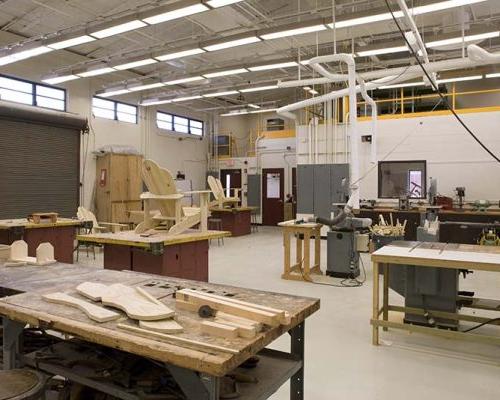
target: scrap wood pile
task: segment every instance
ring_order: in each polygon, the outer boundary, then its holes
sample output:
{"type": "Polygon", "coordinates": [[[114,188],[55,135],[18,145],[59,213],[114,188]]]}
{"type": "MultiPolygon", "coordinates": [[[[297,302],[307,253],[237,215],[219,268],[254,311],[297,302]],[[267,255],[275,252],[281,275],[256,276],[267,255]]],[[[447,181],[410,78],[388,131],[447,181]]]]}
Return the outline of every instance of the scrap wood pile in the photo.
{"type": "Polygon", "coordinates": [[[399,219],[396,220],[396,224],[394,224],[392,213],[390,215],[390,224],[385,220],[382,214],[379,214],[379,224],[373,225],[370,227],[370,231],[374,234],[380,236],[405,236],[405,231],[407,220],[404,220],[403,224],[400,223],[399,219]]]}

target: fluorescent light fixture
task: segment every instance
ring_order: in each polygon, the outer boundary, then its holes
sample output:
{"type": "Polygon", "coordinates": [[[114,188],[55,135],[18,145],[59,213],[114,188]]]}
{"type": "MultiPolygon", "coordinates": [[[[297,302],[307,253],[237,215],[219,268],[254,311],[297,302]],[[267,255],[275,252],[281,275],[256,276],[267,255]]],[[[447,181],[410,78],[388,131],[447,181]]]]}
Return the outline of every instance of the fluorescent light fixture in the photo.
{"type": "Polygon", "coordinates": [[[500,73],[492,73],[490,74],[486,74],[485,77],[488,78],[500,78],[500,73]]]}
{"type": "Polygon", "coordinates": [[[250,111],[249,114],[266,113],[275,112],[279,109],[275,108],[272,108],[274,109],[263,109],[255,111],[250,111]]]}
{"type": "Polygon", "coordinates": [[[255,104],[249,104],[247,105],[251,108],[257,109],[260,109],[261,107],[255,104]]]}
{"type": "MultiPolygon", "coordinates": [[[[372,15],[350,19],[329,24],[328,27],[332,28],[344,28],[349,27],[371,23],[383,21],[392,19],[392,15],[388,12],[389,13],[385,13],[374,15],[372,15]]],[[[403,17],[403,13],[400,11],[397,11],[393,13],[397,19],[403,17]]]]}
{"type": "Polygon", "coordinates": [[[450,83],[454,82],[469,81],[482,79],[484,77],[481,75],[473,75],[475,76],[458,77],[445,79],[437,80],[437,83],[440,84],[450,83]]]}
{"type": "Polygon", "coordinates": [[[193,49],[192,49],[170,53],[162,55],[155,57],[157,60],[161,61],[165,61],[189,56],[204,53],[206,51],[200,48],[195,48],[193,49]]]}
{"type": "Polygon", "coordinates": [[[96,38],[100,39],[127,32],[133,30],[141,28],[147,26],[145,22],[138,20],[131,21],[114,26],[94,32],[90,33],[90,35],[96,38]]]}
{"type": "Polygon", "coordinates": [[[303,86],[303,90],[308,91],[310,91],[312,88],[308,86],[304,87],[303,86]]]}
{"type": "Polygon", "coordinates": [[[43,46],[32,48],[31,49],[18,52],[6,55],[7,56],[0,57],[0,66],[6,65],[43,54],[53,51],[53,49],[43,46]]]}
{"type": "Polygon", "coordinates": [[[319,93],[319,92],[313,89],[309,90],[309,93],[312,95],[318,95],[319,93]]]}
{"type": "Polygon", "coordinates": [[[200,99],[203,97],[201,95],[198,95],[194,96],[184,97],[173,99],[172,102],[181,102],[200,99]]]}
{"type": "Polygon", "coordinates": [[[249,37],[243,38],[229,41],[215,44],[211,45],[203,46],[203,48],[207,51],[216,51],[243,45],[259,42],[262,40],[256,36],[251,36],[249,37]]]}
{"type": "Polygon", "coordinates": [[[84,78],[97,76],[109,73],[116,72],[115,68],[109,67],[102,67],[104,68],[100,68],[83,72],[81,73],[77,73],[78,76],[84,78]]]}
{"type": "Polygon", "coordinates": [[[96,40],[95,38],[88,35],[84,35],[78,37],[61,41],[46,45],[49,47],[56,50],[63,49],[75,46],[94,41],[96,40]]]}
{"type": "Polygon", "coordinates": [[[246,110],[238,110],[240,111],[236,111],[223,114],[219,115],[222,117],[229,117],[233,116],[246,115],[250,113],[246,110]]]}
{"type": "Polygon", "coordinates": [[[488,0],[447,0],[449,1],[444,1],[423,6],[416,7],[409,10],[415,15],[419,15],[427,13],[440,11],[452,8],[469,5],[475,4],[487,1],[488,0]]]}
{"type": "Polygon", "coordinates": [[[213,78],[227,76],[241,74],[249,72],[248,70],[244,68],[239,68],[241,69],[237,69],[222,71],[211,73],[210,73],[202,75],[206,78],[213,78]]]}
{"type": "Polygon", "coordinates": [[[147,23],[152,25],[164,22],[173,20],[205,11],[209,10],[209,8],[203,4],[199,3],[185,7],[165,12],[145,18],[142,20],[147,23]]]}
{"type": "Polygon", "coordinates": [[[212,93],[204,94],[203,97],[211,98],[212,97],[219,97],[226,96],[230,95],[239,94],[239,92],[235,90],[233,91],[229,91],[212,93]]]}
{"type": "Polygon", "coordinates": [[[172,103],[172,99],[167,100],[151,99],[149,100],[144,100],[144,101],[140,103],[140,105],[145,106],[159,105],[164,104],[168,104],[172,103]]]}
{"type": "Polygon", "coordinates": [[[377,89],[383,89],[381,90],[388,89],[393,89],[400,88],[411,87],[424,86],[425,84],[426,83],[421,81],[419,82],[415,82],[405,83],[390,85],[381,86],[377,89]]]}
{"type": "Polygon", "coordinates": [[[357,51],[356,54],[361,57],[388,54],[400,52],[404,52],[408,51],[408,47],[406,46],[398,46],[394,47],[391,47],[361,51],[357,51]]]}
{"type": "Polygon", "coordinates": [[[105,97],[103,98],[115,96],[127,93],[129,93],[131,92],[127,89],[117,89],[119,90],[115,90],[107,92],[99,93],[98,96],[101,97],[105,97]]]}
{"type": "Polygon", "coordinates": [[[312,59],[309,59],[305,60],[301,60],[300,63],[302,65],[309,65],[309,64],[311,60],[312,59]]]}
{"type": "Polygon", "coordinates": [[[253,88],[241,89],[240,92],[245,93],[249,93],[254,92],[271,90],[280,88],[276,85],[270,85],[268,86],[255,87],[253,88]]]}
{"type": "Polygon", "coordinates": [[[286,68],[298,66],[298,62],[292,61],[294,62],[286,62],[273,64],[257,66],[255,67],[249,67],[248,69],[253,72],[259,71],[263,71],[275,69],[286,68]]]}
{"type": "Polygon", "coordinates": [[[328,28],[323,24],[319,24],[317,25],[311,26],[293,29],[271,33],[260,35],[261,38],[265,40],[269,40],[304,34],[322,31],[328,28]]]}
{"type": "Polygon", "coordinates": [[[43,79],[42,78],[42,82],[49,84],[57,84],[65,82],[74,80],[79,79],[79,76],[70,74],[71,75],[60,76],[51,78],[43,79]]]}
{"type": "Polygon", "coordinates": [[[486,33],[471,35],[466,36],[440,40],[426,43],[426,47],[431,48],[463,43],[464,42],[478,41],[487,39],[492,38],[500,37],[500,31],[490,32],[486,33]]]}
{"type": "Polygon", "coordinates": [[[139,91],[152,89],[165,86],[165,84],[161,82],[159,82],[150,84],[135,86],[131,87],[127,87],[130,92],[135,92],[139,91]]]}
{"type": "Polygon", "coordinates": [[[114,67],[115,69],[120,70],[125,70],[157,63],[158,61],[154,59],[150,58],[142,60],[140,60],[123,64],[115,66],[114,67]]]}
{"type": "Polygon", "coordinates": [[[244,0],[210,0],[206,2],[209,6],[213,8],[217,8],[233,4],[240,2],[244,0]]]}
{"type": "Polygon", "coordinates": [[[165,85],[175,85],[184,83],[188,83],[197,81],[204,80],[205,78],[201,76],[196,76],[194,77],[184,78],[165,82],[165,85]]]}

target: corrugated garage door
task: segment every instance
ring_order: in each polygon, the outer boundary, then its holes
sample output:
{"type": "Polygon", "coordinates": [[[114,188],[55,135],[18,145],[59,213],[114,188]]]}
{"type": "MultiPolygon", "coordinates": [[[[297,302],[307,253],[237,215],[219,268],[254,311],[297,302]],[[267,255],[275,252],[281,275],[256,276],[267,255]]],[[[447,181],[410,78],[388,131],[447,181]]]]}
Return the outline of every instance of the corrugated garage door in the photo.
{"type": "Polygon", "coordinates": [[[48,111],[33,107],[17,105],[0,101],[0,219],[25,217],[32,212],[58,212],[61,216],[70,217],[75,216],[78,205],[79,193],[79,162],[81,130],[87,125],[85,120],[72,114],[48,111]]]}

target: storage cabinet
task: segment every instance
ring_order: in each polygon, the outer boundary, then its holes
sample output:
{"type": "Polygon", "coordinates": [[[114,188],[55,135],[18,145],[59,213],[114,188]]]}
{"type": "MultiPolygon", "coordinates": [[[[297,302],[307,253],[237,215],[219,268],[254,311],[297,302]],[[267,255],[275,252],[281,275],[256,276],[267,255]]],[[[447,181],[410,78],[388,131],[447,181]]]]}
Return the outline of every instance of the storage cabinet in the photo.
{"type": "Polygon", "coordinates": [[[141,210],[141,206],[140,195],[143,191],[141,174],[142,156],[135,155],[113,154],[107,154],[97,156],[96,179],[96,214],[98,221],[118,223],[125,223],[129,222],[129,218],[128,211],[137,210],[141,210]]]}

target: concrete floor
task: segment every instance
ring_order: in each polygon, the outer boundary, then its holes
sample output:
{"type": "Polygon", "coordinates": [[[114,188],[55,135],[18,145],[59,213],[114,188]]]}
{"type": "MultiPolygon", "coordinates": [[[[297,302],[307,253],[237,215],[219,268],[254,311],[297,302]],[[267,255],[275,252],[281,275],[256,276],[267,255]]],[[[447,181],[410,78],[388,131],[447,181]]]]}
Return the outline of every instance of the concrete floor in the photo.
{"type": "MultiPolygon", "coordinates": [[[[361,288],[339,288],[285,280],[280,278],[283,266],[283,252],[280,228],[261,227],[258,233],[243,237],[225,239],[225,245],[219,247],[215,240],[210,249],[210,282],[320,298],[322,308],[306,321],[306,354],[305,399],[316,400],[347,399],[353,400],[390,399],[420,400],[425,399],[484,400],[500,398],[500,386],[497,381],[500,374],[500,346],[478,344],[407,333],[403,331],[381,332],[382,345],[378,347],[371,346],[371,331],[369,320],[371,315],[372,279],[369,255],[363,255],[364,264],[367,268],[367,280],[361,288]]],[[[500,274],[477,272],[461,283],[461,289],[474,290],[479,297],[497,298],[500,285],[500,274]]],[[[289,350],[289,338],[284,336],[270,346],[282,350],[289,350]]],[[[287,384],[271,398],[275,400],[289,399],[289,389],[287,384]]],[[[102,259],[99,255],[95,262],[84,255],[80,258],[83,263],[102,265],[102,259]]],[[[322,242],[322,268],[325,269],[326,255],[326,243],[322,242]]],[[[484,333],[492,332],[498,334],[498,327],[488,327],[477,331],[484,333]]]]}

